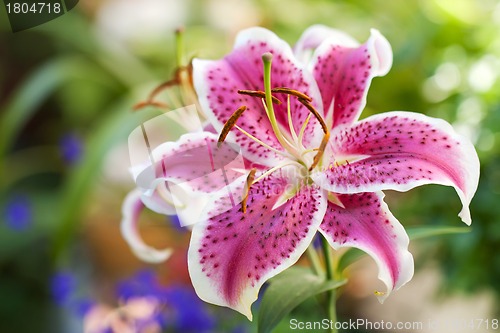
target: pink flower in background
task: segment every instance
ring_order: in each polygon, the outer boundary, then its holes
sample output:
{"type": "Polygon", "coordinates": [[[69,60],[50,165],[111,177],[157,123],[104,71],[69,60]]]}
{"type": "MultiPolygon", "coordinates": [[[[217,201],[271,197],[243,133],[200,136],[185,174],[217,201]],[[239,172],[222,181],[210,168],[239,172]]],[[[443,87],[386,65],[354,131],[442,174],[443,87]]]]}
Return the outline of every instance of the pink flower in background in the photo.
{"type": "Polygon", "coordinates": [[[158,333],[162,331],[161,325],[157,320],[157,315],[161,309],[161,305],[156,298],[148,297],[138,297],[129,299],[126,303],[121,306],[116,308],[112,308],[106,305],[100,304],[96,305],[88,311],[84,318],[84,333],[90,333],[118,332],[123,333],[158,333]]]}
{"type": "MultiPolygon", "coordinates": [[[[233,308],[252,319],[251,306],[264,282],[294,264],[302,256],[318,230],[333,248],[356,247],[371,255],[379,266],[379,277],[388,289],[379,295],[382,300],[413,277],[413,257],[408,251],[409,239],[403,227],[391,213],[383,200],[382,190],[406,191],[417,186],[431,183],[454,186],[464,206],[459,215],[466,224],[472,223],[468,207],[477,187],[479,175],[479,161],[473,146],[466,138],[459,136],[447,122],[411,112],[390,112],[358,120],[365,103],[369,85],[373,77],[385,75],[392,65],[392,52],[388,41],[375,29],[367,42],[361,45],[344,33],[321,26],[313,26],[304,33],[294,49],[270,31],[262,28],[247,29],[238,35],[233,52],[217,61],[195,59],[193,63],[194,85],[204,113],[220,136],[207,132],[187,134],[178,141],[155,151],[157,166],[165,166],[151,188],[126,204],[125,213],[134,205],[145,205],[156,211],[168,213],[173,201],[162,186],[168,182],[184,183],[211,197],[199,222],[194,224],[188,257],[190,276],[199,297],[208,302],[233,308]],[[217,177],[209,176],[232,160],[229,144],[216,148],[227,132],[229,141],[236,142],[245,161],[246,170],[228,169],[217,177]],[[186,150],[197,151],[197,154],[178,154],[186,150]]],[[[137,219],[128,219],[130,226],[137,219]]]]}

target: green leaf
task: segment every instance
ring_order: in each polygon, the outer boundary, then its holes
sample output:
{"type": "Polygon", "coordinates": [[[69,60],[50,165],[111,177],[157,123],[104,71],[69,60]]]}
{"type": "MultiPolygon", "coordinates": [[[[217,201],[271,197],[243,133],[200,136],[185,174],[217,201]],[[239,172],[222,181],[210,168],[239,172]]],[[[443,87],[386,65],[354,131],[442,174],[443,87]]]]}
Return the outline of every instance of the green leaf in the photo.
{"type": "Polygon", "coordinates": [[[42,103],[46,98],[52,92],[65,81],[79,77],[86,76],[88,66],[79,58],[58,58],[47,63],[41,67],[28,78],[24,82],[18,89],[4,109],[0,124],[0,154],[3,155],[16,134],[36,110],[38,105],[42,103]]]}
{"type": "Polygon", "coordinates": [[[366,253],[356,248],[348,248],[344,253],[339,260],[338,269],[339,272],[343,271],[343,270],[366,255],[366,253]]]}
{"type": "MultiPolygon", "coordinates": [[[[406,230],[410,240],[413,240],[443,235],[456,234],[467,233],[471,231],[471,227],[450,227],[442,226],[444,227],[430,226],[408,227],[407,226],[406,230]]],[[[338,266],[340,271],[344,270],[344,269],[364,256],[366,253],[358,249],[354,248],[350,248],[343,254],[338,266]]]]}
{"type": "MultiPolygon", "coordinates": [[[[3,168],[3,160],[10,146],[14,141],[22,128],[37,110],[39,105],[52,93],[65,82],[81,78],[89,78],[89,63],[79,57],[62,57],[51,61],[45,64],[28,77],[12,96],[8,103],[2,108],[4,108],[0,117],[0,168],[3,168]]],[[[0,171],[0,174],[6,174],[0,171]]]]}
{"type": "Polygon", "coordinates": [[[431,237],[436,236],[454,234],[467,233],[473,230],[469,227],[445,227],[427,226],[422,227],[410,227],[406,229],[410,239],[413,240],[431,237]]]}
{"type": "Polygon", "coordinates": [[[338,288],[346,283],[346,280],[338,281],[328,281],[315,275],[308,269],[296,267],[291,267],[269,281],[269,286],[265,292],[260,307],[258,325],[258,333],[264,333],[271,332],[274,327],[293,309],[310,297],[324,292],[330,290],[338,288]]]}

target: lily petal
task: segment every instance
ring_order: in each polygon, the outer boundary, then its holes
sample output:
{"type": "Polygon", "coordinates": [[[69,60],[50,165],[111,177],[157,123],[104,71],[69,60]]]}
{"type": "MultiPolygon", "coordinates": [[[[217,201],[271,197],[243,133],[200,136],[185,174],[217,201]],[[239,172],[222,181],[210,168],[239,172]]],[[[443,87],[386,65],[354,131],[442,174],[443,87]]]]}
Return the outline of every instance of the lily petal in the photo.
{"type": "Polygon", "coordinates": [[[320,231],[335,250],[344,247],[354,247],[362,250],[373,257],[379,268],[378,278],[387,286],[387,292],[377,293],[381,302],[387,298],[392,290],[396,290],[411,280],[414,272],[414,263],[412,255],[408,250],[409,238],[403,227],[392,214],[383,200],[384,195],[381,191],[374,193],[344,194],[336,195],[344,208],[329,201],[325,218],[320,227],[320,231]]]}
{"type": "Polygon", "coordinates": [[[158,179],[162,178],[177,184],[182,183],[196,191],[210,193],[208,192],[216,191],[230,183],[242,175],[245,168],[244,162],[237,146],[229,143],[223,143],[219,148],[217,143],[218,135],[208,132],[184,134],[177,142],[167,142],[159,146],[152,152],[151,157],[152,162],[149,167],[139,174],[136,180],[138,186],[144,189],[151,189],[158,179]]]}
{"type": "Polygon", "coordinates": [[[197,192],[193,191],[190,187],[186,187],[184,183],[176,184],[165,178],[158,178],[153,184],[153,189],[143,192],[141,196],[142,201],[146,207],[159,214],[172,215],[176,215],[179,220],[180,226],[190,226],[198,222],[202,218],[204,210],[215,197],[212,193],[197,192]]]}
{"type": "Polygon", "coordinates": [[[343,124],[349,124],[357,120],[366,103],[366,98],[372,77],[385,75],[392,65],[392,50],[388,41],[376,30],[372,28],[370,37],[366,43],[358,47],[353,47],[351,42],[346,44],[345,38],[328,38],[317,48],[313,56],[310,66],[321,92],[326,118],[333,128],[343,124]]]}
{"type": "Polygon", "coordinates": [[[122,211],[121,231],[124,238],[136,256],[145,261],[152,263],[159,263],[168,259],[172,253],[171,249],[158,250],[144,243],[140,235],[138,230],[139,216],[145,206],[141,200],[141,190],[135,189],[128,194],[123,204],[122,211]]]}
{"type": "Polygon", "coordinates": [[[321,222],[326,210],[326,200],[322,190],[315,186],[303,187],[299,189],[295,196],[273,210],[272,208],[282,195],[289,191],[290,184],[285,178],[267,177],[251,186],[248,197],[246,213],[242,213],[241,207],[234,207],[229,210],[224,209],[220,213],[215,206],[216,215],[194,226],[188,255],[188,266],[194,287],[199,297],[207,302],[232,308],[252,319],[251,304],[257,299],[259,290],[263,283],[295,263],[300,257],[310,243],[321,222]]]}
{"type": "MultiPolygon", "coordinates": [[[[193,71],[194,85],[202,107],[217,131],[221,130],[224,124],[241,105],[248,107],[236,124],[255,137],[279,151],[283,150],[273,131],[260,98],[238,94],[237,90],[255,90],[264,91],[262,55],[267,52],[273,53],[272,72],[272,87],[284,87],[297,90],[312,98],[312,103],[318,110],[322,110],[321,97],[312,74],[302,68],[302,64],[296,60],[289,45],[270,31],[265,29],[256,27],[245,30],[238,34],[233,51],[223,59],[215,61],[193,59],[193,71]]],[[[236,129],[232,129],[229,139],[234,140],[243,149],[245,157],[255,162],[273,166],[284,158],[280,155],[257,143],[236,129]]],[[[301,127],[309,112],[296,98],[290,98],[290,104],[292,119],[295,131],[299,133],[301,127]]],[[[304,137],[304,143],[306,147],[312,145],[317,146],[321,140],[323,133],[317,120],[312,118],[307,126],[304,137]]],[[[276,117],[284,132],[288,132],[287,103],[287,97],[283,94],[274,94],[283,104],[274,106],[276,117]]]]}
{"type": "Polygon", "coordinates": [[[331,139],[331,147],[335,160],[324,170],[313,175],[313,180],[323,188],[336,193],[349,193],[370,192],[387,189],[406,191],[423,184],[438,184],[455,187],[464,207],[459,215],[466,224],[470,225],[471,219],[468,207],[477,188],[479,179],[479,159],[472,143],[466,138],[456,133],[446,121],[411,112],[389,112],[367,118],[351,127],[340,128],[331,139]]]}
{"type": "Polygon", "coordinates": [[[246,174],[246,165],[236,146],[229,143],[224,143],[218,147],[216,134],[206,132],[183,135],[178,141],[165,143],[157,147],[151,154],[151,160],[155,162],[141,172],[136,179],[138,187],[142,189],[142,201],[149,208],[156,212],[169,215],[177,214],[182,226],[190,225],[198,222],[205,206],[218,197],[214,194],[228,188],[230,184],[246,174]]]}
{"type": "Polygon", "coordinates": [[[340,30],[335,29],[322,25],[317,24],[312,26],[305,30],[293,48],[294,53],[297,58],[304,63],[309,62],[315,49],[326,40],[330,39],[329,43],[352,48],[359,46],[359,43],[353,38],[351,36],[340,30]]]}

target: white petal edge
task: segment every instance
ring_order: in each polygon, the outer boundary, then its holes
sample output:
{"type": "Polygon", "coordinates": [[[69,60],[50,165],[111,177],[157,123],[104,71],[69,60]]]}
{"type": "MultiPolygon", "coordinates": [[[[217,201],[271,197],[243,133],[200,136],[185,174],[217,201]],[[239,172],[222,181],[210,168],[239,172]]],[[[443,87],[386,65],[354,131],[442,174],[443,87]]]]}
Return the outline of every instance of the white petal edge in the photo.
{"type": "Polygon", "coordinates": [[[135,255],[142,260],[151,263],[160,263],[166,260],[171,256],[172,250],[170,249],[159,250],[149,246],[143,242],[138,230],[139,217],[144,207],[141,197],[142,194],[140,190],[134,189],[129,193],[124,201],[122,208],[122,219],[120,227],[122,235],[135,255]]]}
{"type": "Polygon", "coordinates": [[[359,47],[359,42],[351,36],[340,30],[335,29],[322,25],[318,24],[308,27],[303,33],[293,48],[294,53],[297,58],[305,64],[309,62],[315,49],[325,41],[328,39],[330,43],[347,47],[359,47]]]}
{"type": "Polygon", "coordinates": [[[393,54],[391,46],[387,39],[376,29],[371,29],[371,35],[368,41],[368,46],[372,54],[376,55],[376,59],[372,60],[377,62],[378,66],[376,67],[377,71],[374,71],[374,76],[383,76],[387,74],[390,70],[392,66],[393,60],[393,54]]]}

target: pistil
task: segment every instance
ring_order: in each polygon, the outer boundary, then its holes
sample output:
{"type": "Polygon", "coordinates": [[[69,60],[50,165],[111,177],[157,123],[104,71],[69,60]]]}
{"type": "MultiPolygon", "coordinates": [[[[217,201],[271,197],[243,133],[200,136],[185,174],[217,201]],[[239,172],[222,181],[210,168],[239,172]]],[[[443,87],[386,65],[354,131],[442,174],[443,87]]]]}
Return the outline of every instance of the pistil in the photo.
{"type": "Polygon", "coordinates": [[[296,148],[289,143],[280,131],[278,123],[275,114],[273,106],[272,98],[271,79],[271,72],[272,54],[268,52],[262,55],[262,58],[264,66],[264,79],[265,101],[265,109],[273,130],[275,134],[277,139],[284,148],[291,154],[297,158],[300,156],[296,148]]]}

